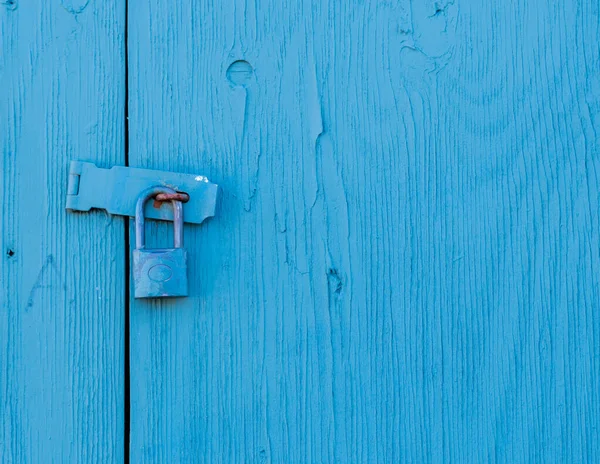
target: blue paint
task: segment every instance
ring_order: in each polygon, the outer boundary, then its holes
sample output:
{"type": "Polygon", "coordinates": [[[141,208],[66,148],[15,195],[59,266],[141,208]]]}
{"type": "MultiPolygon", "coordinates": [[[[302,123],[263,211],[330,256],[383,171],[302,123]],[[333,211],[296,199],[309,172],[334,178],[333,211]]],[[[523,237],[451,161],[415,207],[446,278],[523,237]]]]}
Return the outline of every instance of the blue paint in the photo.
{"type": "MultiPolygon", "coordinates": [[[[599,156],[600,93],[599,12],[593,2],[470,2],[466,1],[382,2],[152,2],[128,6],[129,162],[132,167],[203,173],[224,188],[221,214],[184,230],[189,268],[189,299],[136,301],[130,288],[130,462],[386,463],[407,462],[600,462],[600,285],[599,156]]],[[[99,213],[72,216],[64,211],[69,159],[82,155],[101,166],[124,164],[125,5],[69,0],[54,2],[0,2],[0,64],[2,128],[0,302],[0,462],[121,462],[124,448],[124,275],[126,250],[122,220],[99,213]]],[[[149,248],[172,238],[170,223],[148,223],[149,248]]]]}
{"type": "MultiPolygon", "coordinates": [[[[189,251],[190,297],[182,302],[131,303],[131,462],[163,461],[310,463],[419,462],[595,462],[600,460],[600,283],[598,116],[599,100],[598,10],[589,2],[377,2],[277,2],[243,3],[233,0],[222,3],[143,3],[129,19],[130,165],[202,172],[224,188],[222,213],[201,226],[185,226],[186,246],[189,251]]],[[[167,225],[153,225],[153,235],[167,234],[167,225]]]]}
{"type": "Polygon", "coordinates": [[[124,54],[125,2],[88,2],[84,0],[47,1],[5,0],[0,2],[0,256],[0,463],[91,462],[123,462],[125,446],[124,404],[125,264],[124,220],[98,212],[82,215],[67,214],[65,210],[69,159],[82,155],[101,166],[124,164],[125,59],[124,54]]]}

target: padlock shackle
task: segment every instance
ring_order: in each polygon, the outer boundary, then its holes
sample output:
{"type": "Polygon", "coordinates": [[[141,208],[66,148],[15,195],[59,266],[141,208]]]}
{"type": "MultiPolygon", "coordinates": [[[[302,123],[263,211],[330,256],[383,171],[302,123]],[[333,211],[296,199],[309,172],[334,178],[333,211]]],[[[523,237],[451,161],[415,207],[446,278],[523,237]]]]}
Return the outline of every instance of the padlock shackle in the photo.
{"type": "MultiPolygon", "coordinates": [[[[174,194],[178,192],[170,188],[162,186],[153,186],[143,191],[138,198],[136,205],[135,219],[136,249],[145,249],[145,226],[144,207],[146,202],[150,199],[161,193],[174,194]]],[[[183,248],[183,209],[181,201],[172,200],[171,203],[173,207],[174,237],[174,248],[183,248]]]]}

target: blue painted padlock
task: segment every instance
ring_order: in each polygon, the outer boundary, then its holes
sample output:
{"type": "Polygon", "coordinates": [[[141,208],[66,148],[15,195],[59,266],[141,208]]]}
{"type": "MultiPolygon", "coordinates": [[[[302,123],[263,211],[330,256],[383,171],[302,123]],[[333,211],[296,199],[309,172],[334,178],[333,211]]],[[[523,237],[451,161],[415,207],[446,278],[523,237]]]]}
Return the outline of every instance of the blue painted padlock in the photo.
{"type": "Polygon", "coordinates": [[[156,249],[145,249],[145,229],[144,206],[147,201],[159,194],[177,194],[174,190],[161,186],[155,186],[144,190],[137,200],[135,221],[136,247],[133,252],[134,298],[153,298],[187,296],[188,292],[187,271],[187,252],[183,247],[183,207],[180,201],[172,200],[174,224],[174,248],[156,249]]]}

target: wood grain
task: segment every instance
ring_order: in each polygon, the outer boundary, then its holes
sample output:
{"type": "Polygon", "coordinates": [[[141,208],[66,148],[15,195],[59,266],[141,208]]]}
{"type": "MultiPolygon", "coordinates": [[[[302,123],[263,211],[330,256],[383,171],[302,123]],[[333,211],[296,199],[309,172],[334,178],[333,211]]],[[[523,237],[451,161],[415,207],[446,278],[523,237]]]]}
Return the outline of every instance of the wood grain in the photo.
{"type": "Polygon", "coordinates": [[[125,2],[0,0],[0,199],[1,211],[0,252],[0,463],[83,462],[122,462],[124,450],[124,220],[97,211],[79,215],[66,212],[65,205],[69,159],[85,159],[104,167],[124,163],[125,56],[124,51],[125,2]]]}
{"type": "MultiPolygon", "coordinates": [[[[439,2],[159,1],[131,2],[128,24],[129,57],[130,165],[202,174],[224,187],[222,214],[201,226],[186,226],[185,239],[190,255],[190,298],[156,302],[131,300],[131,462],[283,463],[596,462],[600,459],[600,377],[599,102],[599,11],[593,1],[439,2]]],[[[168,224],[151,224],[147,237],[166,237],[168,224]]]]}

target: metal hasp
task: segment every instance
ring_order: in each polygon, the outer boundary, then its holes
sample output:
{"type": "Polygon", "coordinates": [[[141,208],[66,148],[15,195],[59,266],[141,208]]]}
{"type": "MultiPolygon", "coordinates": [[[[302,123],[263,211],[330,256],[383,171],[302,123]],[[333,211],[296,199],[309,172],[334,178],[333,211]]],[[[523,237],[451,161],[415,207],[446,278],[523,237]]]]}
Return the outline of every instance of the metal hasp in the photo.
{"type": "MultiPolygon", "coordinates": [[[[210,182],[206,177],[199,175],[176,173],[164,171],[116,166],[109,169],[98,168],[93,163],[78,161],[71,161],[69,174],[66,209],[77,211],[88,211],[93,208],[103,209],[112,214],[134,217],[136,213],[136,204],[141,192],[151,187],[161,186],[166,187],[177,193],[186,193],[190,200],[183,205],[183,209],[185,222],[199,224],[206,219],[215,215],[220,192],[219,186],[210,182]]],[[[162,220],[173,220],[173,210],[167,201],[162,202],[146,202],[144,213],[145,217],[162,220]]]]}
{"type": "Polygon", "coordinates": [[[144,206],[146,202],[160,194],[175,194],[175,190],[162,186],[154,186],[145,190],[140,194],[136,204],[135,225],[136,247],[133,252],[134,298],[153,298],[187,296],[188,292],[187,269],[187,253],[183,246],[183,212],[182,203],[177,200],[171,200],[174,219],[174,248],[166,249],[145,249],[145,229],[144,206]]]}

